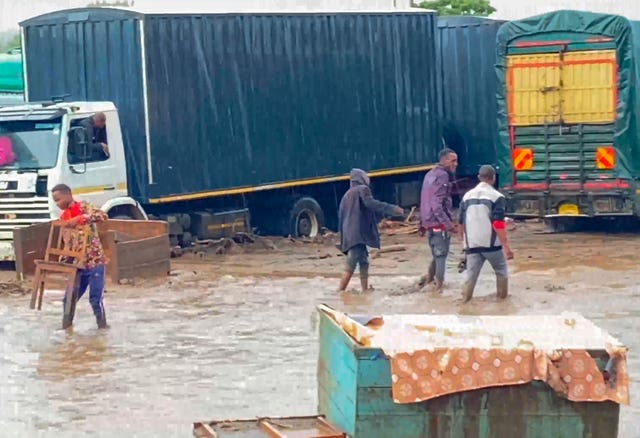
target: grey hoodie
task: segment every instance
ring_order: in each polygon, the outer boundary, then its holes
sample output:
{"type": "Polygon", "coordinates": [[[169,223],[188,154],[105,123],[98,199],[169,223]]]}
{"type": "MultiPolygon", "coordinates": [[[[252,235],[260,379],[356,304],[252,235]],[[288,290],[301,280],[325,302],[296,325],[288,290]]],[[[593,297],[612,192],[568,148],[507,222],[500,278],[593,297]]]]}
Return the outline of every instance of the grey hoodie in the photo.
{"type": "Polygon", "coordinates": [[[365,171],[358,169],[352,169],[350,176],[350,188],[342,198],[339,209],[339,229],[341,237],[341,250],[345,253],[355,246],[361,244],[374,248],[380,248],[380,238],[377,225],[382,215],[393,216],[396,206],[373,199],[369,186],[370,181],[365,171]]]}

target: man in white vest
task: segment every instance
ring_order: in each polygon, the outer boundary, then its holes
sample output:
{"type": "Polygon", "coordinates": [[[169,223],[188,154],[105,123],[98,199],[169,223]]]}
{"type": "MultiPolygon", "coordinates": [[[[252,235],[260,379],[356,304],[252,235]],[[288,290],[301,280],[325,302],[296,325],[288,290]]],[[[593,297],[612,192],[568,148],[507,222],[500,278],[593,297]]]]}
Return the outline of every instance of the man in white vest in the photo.
{"type": "Polygon", "coordinates": [[[496,177],[496,171],[492,166],[484,165],[480,169],[478,177],[480,182],[476,187],[465,194],[460,207],[460,221],[463,226],[464,234],[463,240],[466,257],[465,283],[463,289],[463,299],[466,303],[472,298],[474,289],[485,261],[489,262],[495,272],[497,284],[497,295],[501,300],[508,296],[508,271],[507,260],[513,259],[513,253],[510,248],[507,237],[505,219],[506,200],[503,195],[494,188],[496,177]]]}

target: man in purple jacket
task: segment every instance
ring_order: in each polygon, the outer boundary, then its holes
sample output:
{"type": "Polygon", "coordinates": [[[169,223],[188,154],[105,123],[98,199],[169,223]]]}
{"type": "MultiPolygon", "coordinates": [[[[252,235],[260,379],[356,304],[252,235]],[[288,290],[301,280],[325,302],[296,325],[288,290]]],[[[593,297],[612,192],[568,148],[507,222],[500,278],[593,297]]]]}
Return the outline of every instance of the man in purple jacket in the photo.
{"type": "Polygon", "coordinates": [[[439,153],[439,163],[425,175],[422,188],[420,212],[421,216],[420,236],[427,235],[432,255],[432,260],[428,269],[428,274],[421,278],[419,284],[421,288],[428,284],[434,283],[436,292],[442,293],[446,266],[446,261],[449,251],[451,233],[456,234],[459,226],[453,221],[451,192],[453,177],[458,165],[458,156],[453,150],[446,148],[439,153]]]}

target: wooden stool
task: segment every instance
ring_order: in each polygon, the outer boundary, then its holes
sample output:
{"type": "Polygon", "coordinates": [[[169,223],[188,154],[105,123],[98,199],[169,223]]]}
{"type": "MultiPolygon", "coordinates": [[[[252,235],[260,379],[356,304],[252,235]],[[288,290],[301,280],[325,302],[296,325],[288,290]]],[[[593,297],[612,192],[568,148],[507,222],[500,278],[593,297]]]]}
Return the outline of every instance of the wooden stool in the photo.
{"type": "Polygon", "coordinates": [[[65,306],[63,316],[63,328],[66,328],[72,324],[77,299],[78,271],[83,268],[89,239],[89,226],[84,226],[80,228],[66,228],[63,221],[52,221],[44,260],[35,260],[36,269],[33,289],[30,306],[33,309],[41,310],[46,281],[53,277],[62,278],[65,282],[65,306]]]}

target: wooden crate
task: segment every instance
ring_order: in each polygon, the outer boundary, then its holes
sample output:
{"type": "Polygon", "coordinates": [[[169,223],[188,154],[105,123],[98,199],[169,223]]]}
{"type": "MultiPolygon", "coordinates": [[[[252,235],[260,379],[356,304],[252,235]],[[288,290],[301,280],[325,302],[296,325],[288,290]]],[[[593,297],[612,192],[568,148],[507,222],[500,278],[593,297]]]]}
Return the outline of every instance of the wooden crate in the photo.
{"type": "MultiPolygon", "coordinates": [[[[109,220],[99,226],[100,237],[109,260],[107,267],[107,277],[116,284],[122,280],[136,278],[149,278],[169,275],[170,267],[170,245],[168,233],[168,226],[167,222],[157,221],[109,220]]],[[[16,272],[20,279],[33,274],[35,270],[34,260],[43,258],[50,227],[48,222],[14,230],[14,244],[16,260],[16,272]]]]}
{"type": "Polygon", "coordinates": [[[390,363],[382,350],[375,348],[363,348],[350,337],[325,313],[320,310],[320,348],[318,366],[318,388],[319,414],[354,438],[398,437],[409,438],[509,437],[534,438],[618,437],[619,405],[612,402],[572,402],[556,395],[550,387],[541,382],[512,386],[490,388],[457,393],[418,403],[397,405],[392,398],[390,363]]]}

